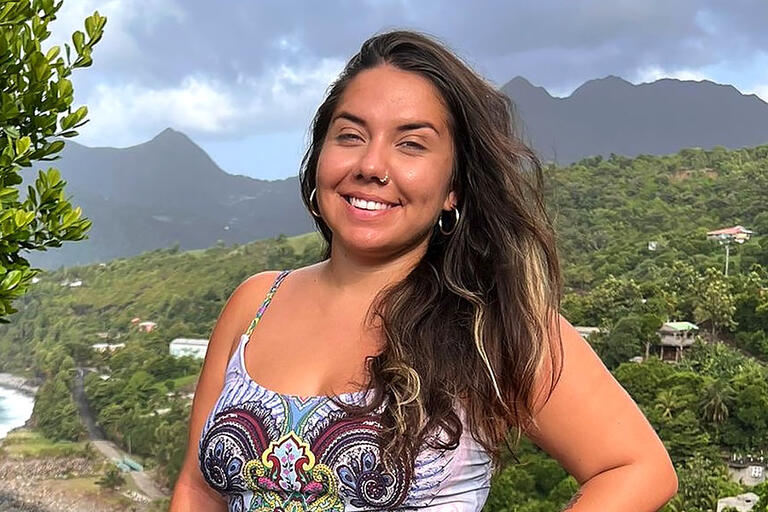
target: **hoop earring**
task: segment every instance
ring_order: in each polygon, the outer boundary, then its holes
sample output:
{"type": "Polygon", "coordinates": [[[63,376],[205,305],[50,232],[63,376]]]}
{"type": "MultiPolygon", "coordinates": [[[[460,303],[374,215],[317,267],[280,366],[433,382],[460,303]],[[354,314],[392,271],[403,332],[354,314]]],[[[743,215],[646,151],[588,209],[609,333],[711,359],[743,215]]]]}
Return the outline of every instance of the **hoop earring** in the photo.
{"type": "Polygon", "coordinates": [[[310,213],[314,216],[319,218],[321,217],[319,213],[318,213],[314,210],[312,202],[314,197],[316,193],[316,186],[312,191],[309,198],[309,207],[310,213]]]}
{"type": "Polygon", "coordinates": [[[458,208],[455,206],[452,207],[455,213],[455,223],[450,231],[446,231],[443,229],[442,218],[442,210],[438,220],[438,225],[440,230],[442,234],[447,235],[451,235],[455,231],[459,221],[460,215],[458,208]]]}

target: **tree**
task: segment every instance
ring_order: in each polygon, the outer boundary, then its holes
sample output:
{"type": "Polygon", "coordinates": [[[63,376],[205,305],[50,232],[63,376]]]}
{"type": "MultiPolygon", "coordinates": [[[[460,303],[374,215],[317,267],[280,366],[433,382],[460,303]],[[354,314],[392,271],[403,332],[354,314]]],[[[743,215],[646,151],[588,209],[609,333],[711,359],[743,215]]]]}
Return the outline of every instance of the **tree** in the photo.
{"type": "Polygon", "coordinates": [[[718,497],[731,495],[740,493],[738,484],[731,482],[727,469],[722,463],[705,457],[700,454],[696,454],[686,461],[683,467],[677,469],[679,484],[678,494],[661,510],[665,512],[709,512],[716,509],[718,497]]]}
{"type": "Polygon", "coordinates": [[[704,393],[700,402],[700,409],[703,415],[703,420],[716,424],[721,424],[729,417],[729,408],[735,399],[735,392],[728,382],[722,379],[712,379],[705,384],[704,393]]]}
{"type": "Polygon", "coordinates": [[[668,378],[675,373],[675,368],[668,364],[661,361],[657,356],[652,356],[642,363],[626,362],[622,364],[612,372],[617,380],[636,402],[641,403],[651,403],[655,398],[659,390],[668,378]]]}
{"type": "Polygon", "coordinates": [[[86,218],[81,218],[81,207],[73,208],[64,194],[65,183],[56,168],[49,167],[47,171],[40,170],[34,186],[29,185],[27,197],[20,203],[17,186],[24,181],[18,171],[23,167],[32,167],[33,163],[55,160],[65,144],[59,137],[69,138],[79,134],[75,129],[86,123],[87,106],[72,111],[73,87],[68,77],[74,68],[90,67],[92,48],[101,38],[107,20],[96,12],[85,20],[86,33],[75,31],[72,40],[77,56],[72,63],[70,44],[65,44],[66,64],[57,45],[44,52],[40,44],[49,37],[48,25],[62,5],[63,0],[19,0],[0,4],[0,143],[0,270],[0,323],[9,323],[5,316],[17,312],[11,301],[25,294],[31,280],[41,269],[31,269],[28,261],[19,254],[21,250],[45,250],[49,247],[60,247],[63,241],[83,240],[92,223],[86,218]]]}
{"type": "Polygon", "coordinates": [[[663,418],[672,419],[674,412],[680,408],[680,401],[673,390],[666,389],[660,391],[653,406],[661,412],[661,417],[663,418]]]}
{"type": "Polygon", "coordinates": [[[657,330],[663,322],[655,314],[642,314],[628,313],[609,328],[607,333],[600,333],[592,337],[596,340],[592,343],[604,364],[611,370],[635,356],[642,356],[645,352],[645,345],[657,342],[658,338],[657,330]]]}
{"type": "Polygon", "coordinates": [[[708,267],[701,282],[701,286],[694,311],[694,317],[697,322],[710,321],[712,339],[715,339],[718,328],[730,328],[735,327],[736,323],[733,318],[736,309],[734,297],[726,277],[713,267],[708,267]]]}
{"type": "Polygon", "coordinates": [[[101,487],[105,489],[116,489],[125,483],[125,479],[122,474],[120,469],[111,464],[107,470],[96,483],[101,487]]]}

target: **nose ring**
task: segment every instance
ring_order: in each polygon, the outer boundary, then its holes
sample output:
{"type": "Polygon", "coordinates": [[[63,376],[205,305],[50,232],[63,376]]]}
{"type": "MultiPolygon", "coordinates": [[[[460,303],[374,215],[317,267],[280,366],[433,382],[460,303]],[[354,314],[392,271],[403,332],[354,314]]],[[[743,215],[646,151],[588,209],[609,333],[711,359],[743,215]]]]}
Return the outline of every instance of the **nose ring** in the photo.
{"type": "Polygon", "coordinates": [[[386,184],[389,180],[388,171],[386,171],[385,176],[383,179],[377,178],[382,185],[386,184]]]}

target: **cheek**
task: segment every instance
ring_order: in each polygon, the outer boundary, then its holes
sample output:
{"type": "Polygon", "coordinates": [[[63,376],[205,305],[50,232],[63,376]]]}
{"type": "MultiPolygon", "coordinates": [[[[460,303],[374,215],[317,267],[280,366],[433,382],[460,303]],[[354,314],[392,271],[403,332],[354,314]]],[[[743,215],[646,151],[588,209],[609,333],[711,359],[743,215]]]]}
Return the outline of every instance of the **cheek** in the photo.
{"type": "Polygon", "coordinates": [[[354,160],[350,158],[350,155],[332,146],[325,146],[321,151],[318,157],[317,170],[317,180],[319,184],[323,184],[336,181],[347,173],[350,166],[354,164],[354,160]]]}
{"type": "Polygon", "coordinates": [[[413,203],[436,205],[441,205],[449,188],[451,169],[451,162],[439,161],[425,162],[421,165],[408,167],[398,173],[399,181],[404,194],[413,203]]]}

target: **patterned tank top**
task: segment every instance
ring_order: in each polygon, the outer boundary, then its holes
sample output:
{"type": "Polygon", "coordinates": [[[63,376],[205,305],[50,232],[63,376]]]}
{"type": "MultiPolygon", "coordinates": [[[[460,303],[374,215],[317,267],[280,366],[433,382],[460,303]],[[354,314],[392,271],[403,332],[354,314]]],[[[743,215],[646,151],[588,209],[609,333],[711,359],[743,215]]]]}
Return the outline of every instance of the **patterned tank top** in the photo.
{"type": "MultiPolygon", "coordinates": [[[[199,466],[206,482],[227,500],[229,511],[287,512],[314,511],[412,510],[416,509],[464,512],[481,510],[489,492],[492,463],[487,453],[465,428],[458,447],[453,450],[440,450],[428,447],[419,452],[413,468],[400,464],[383,464],[377,443],[381,426],[374,415],[350,418],[327,396],[299,396],[278,393],[262,386],[249,377],[244,361],[244,349],[254,328],[266,310],[279,285],[291,270],[283,270],[279,274],[246,332],[241,336],[237,349],[227,367],[223,390],[205,422],[199,442],[199,466]]],[[[369,398],[370,390],[335,395],[338,402],[359,404],[369,398]]]]}

